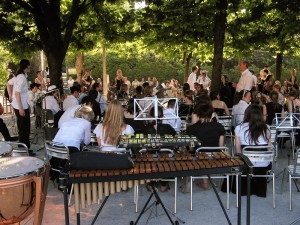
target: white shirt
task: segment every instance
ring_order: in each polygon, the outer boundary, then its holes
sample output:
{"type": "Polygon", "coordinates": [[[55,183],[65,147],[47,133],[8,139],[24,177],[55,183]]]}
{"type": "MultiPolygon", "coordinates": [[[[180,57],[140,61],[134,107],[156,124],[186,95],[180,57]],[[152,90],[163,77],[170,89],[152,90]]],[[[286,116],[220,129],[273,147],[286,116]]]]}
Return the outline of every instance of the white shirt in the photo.
{"type": "MultiPolygon", "coordinates": [[[[264,138],[262,135],[258,138],[258,144],[254,144],[256,143],[254,141],[250,141],[250,138],[248,130],[249,128],[249,123],[244,123],[240,125],[238,125],[235,129],[235,136],[239,137],[241,145],[255,145],[253,146],[262,145],[267,145],[269,144],[269,140],[264,138]]],[[[254,165],[256,167],[265,167],[269,165],[269,162],[255,162],[254,165]]],[[[267,137],[271,137],[270,129],[268,125],[267,137]]]]}
{"type": "Polygon", "coordinates": [[[202,84],[204,89],[208,89],[209,87],[208,88],[210,81],[211,83],[211,79],[207,76],[206,76],[204,81],[202,76],[200,76],[200,78],[196,81],[200,84],[202,84]]]}
{"type": "Polygon", "coordinates": [[[243,90],[251,90],[253,85],[253,79],[252,74],[247,68],[246,70],[242,72],[241,76],[238,83],[236,87],[236,92],[239,92],[243,90]]]}
{"type": "Polygon", "coordinates": [[[91,123],[88,121],[82,118],[73,118],[63,123],[61,127],[53,140],[55,142],[59,142],[64,144],[67,146],[72,146],[77,148],[80,149],[80,145],[82,142],[86,145],[90,144],[91,138],[91,123]]]}
{"type": "Polygon", "coordinates": [[[74,79],[70,79],[72,80],[68,80],[67,83],[67,84],[69,88],[73,86],[74,82],[74,79]]]}
{"type": "Polygon", "coordinates": [[[72,95],[69,95],[63,102],[63,110],[65,111],[70,107],[74,105],[79,105],[78,99],[72,95]]]}
{"type": "Polygon", "coordinates": [[[28,94],[28,101],[27,99],[28,104],[30,107],[30,113],[34,113],[34,111],[35,105],[39,96],[37,95],[39,94],[32,92],[34,91],[29,91],[28,94]]]}
{"type": "Polygon", "coordinates": [[[12,96],[12,100],[11,104],[15,109],[19,109],[15,95],[16,92],[20,93],[21,103],[24,110],[27,109],[28,109],[28,87],[27,80],[25,74],[19,74],[19,75],[14,77],[8,81],[8,84],[13,86],[12,96]]]}
{"type": "Polygon", "coordinates": [[[195,90],[194,85],[195,81],[196,83],[197,77],[196,75],[193,71],[189,76],[187,82],[190,86],[190,90],[194,91],[195,90]]]}
{"type": "Polygon", "coordinates": [[[51,96],[46,96],[44,99],[42,105],[43,103],[43,109],[48,109],[52,111],[53,115],[54,115],[59,111],[61,110],[54,96],[50,95],[51,96]]]}
{"type": "Polygon", "coordinates": [[[257,86],[257,77],[254,75],[252,75],[253,80],[253,84],[256,88],[257,86]]]}
{"type": "MultiPolygon", "coordinates": [[[[125,150],[122,148],[116,148],[116,146],[115,145],[111,145],[106,143],[104,143],[104,135],[103,128],[102,124],[98,124],[94,130],[93,133],[97,136],[95,137],[100,138],[101,144],[101,149],[106,151],[113,150],[125,150]]],[[[124,131],[123,131],[121,135],[130,134],[134,135],[134,130],[130,125],[126,125],[126,127],[124,131]]]]}
{"type": "Polygon", "coordinates": [[[244,117],[245,111],[249,105],[248,103],[243,100],[240,100],[238,104],[234,105],[232,109],[232,126],[234,126],[234,127],[242,123],[244,119],[244,117]]]}
{"type": "Polygon", "coordinates": [[[74,115],[77,109],[78,109],[82,106],[78,105],[74,105],[70,107],[69,107],[62,115],[59,120],[58,124],[58,128],[60,128],[64,122],[68,121],[69,120],[74,118],[74,115]]]}
{"type": "MultiPolygon", "coordinates": [[[[180,133],[181,129],[181,119],[179,118],[175,118],[177,119],[166,119],[162,120],[163,125],[164,124],[168,124],[173,127],[176,132],[179,133],[180,133]]],[[[169,108],[165,110],[164,109],[163,115],[164,113],[164,117],[175,117],[176,115],[176,113],[174,109],[170,108],[169,108]]]]}

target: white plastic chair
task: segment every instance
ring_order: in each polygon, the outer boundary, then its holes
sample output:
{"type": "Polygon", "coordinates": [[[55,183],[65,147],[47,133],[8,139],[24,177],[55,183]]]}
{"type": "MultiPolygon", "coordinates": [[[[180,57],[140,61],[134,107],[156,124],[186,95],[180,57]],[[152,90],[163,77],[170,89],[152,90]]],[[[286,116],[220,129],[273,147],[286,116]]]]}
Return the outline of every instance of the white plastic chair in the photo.
{"type": "MultiPolygon", "coordinates": [[[[272,200],[273,208],[275,208],[276,207],[275,202],[275,179],[274,164],[275,154],[274,147],[272,146],[246,146],[242,149],[242,153],[249,158],[250,161],[254,164],[259,162],[260,163],[266,162],[271,163],[271,169],[267,172],[270,174],[262,175],[252,175],[252,177],[260,177],[271,178],[272,180],[272,190],[273,196],[272,200]],[[254,150],[258,148],[258,151],[254,150]],[[265,152],[264,150],[260,149],[265,149],[265,152]]],[[[237,188],[238,186],[238,181],[237,183],[237,188]]],[[[241,175],[244,176],[246,175],[241,175]]],[[[238,197],[238,192],[237,195],[238,197]]]]}
{"type": "Polygon", "coordinates": [[[294,161],[292,164],[288,165],[289,181],[289,210],[292,211],[292,179],[300,179],[300,149],[299,149],[295,152],[294,161]]]}
{"type": "MultiPolygon", "coordinates": [[[[228,152],[228,147],[221,147],[217,146],[215,147],[201,147],[196,150],[196,153],[201,152],[205,152],[209,154],[215,151],[220,151],[229,153],[228,152]]],[[[229,209],[229,175],[227,174],[223,175],[219,175],[211,176],[212,179],[222,179],[226,178],[227,184],[226,182],[227,188],[227,199],[226,208],[229,209]]],[[[191,183],[190,200],[190,210],[193,210],[193,187],[192,182],[197,179],[207,179],[207,176],[191,176],[191,183]]]]}
{"type": "MultiPolygon", "coordinates": [[[[225,137],[229,137],[231,142],[231,149],[233,149],[233,145],[234,141],[233,140],[234,136],[232,132],[232,117],[230,116],[220,116],[218,117],[219,121],[218,122],[222,124],[224,128],[226,133],[225,136],[225,137]]],[[[231,152],[232,154],[232,151],[231,152]]]]}

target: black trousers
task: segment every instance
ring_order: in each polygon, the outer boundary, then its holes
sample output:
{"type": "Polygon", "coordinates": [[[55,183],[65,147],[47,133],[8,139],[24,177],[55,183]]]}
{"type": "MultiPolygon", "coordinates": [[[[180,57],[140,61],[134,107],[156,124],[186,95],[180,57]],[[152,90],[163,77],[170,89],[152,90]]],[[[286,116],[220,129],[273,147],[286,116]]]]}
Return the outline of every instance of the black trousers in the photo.
{"type": "Polygon", "coordinates": [[[9,141],[9,140],[11,137],[9,133],[9,131],[6,125],[3,120],[3,119],[0,118],[0,131],[3,136],[5,141],[9,141]]]}
{"type": "Polygon", "coordinates": [[[25,112],[25,116],[20,116],[19,111],[18,109],[14,109],[17,120],[17,124],[19,135],[19,140],[20,142],[25,144],[28,148],[29,150],[30,146],[30,113],[29,108],[24,110],[25,112]]]}

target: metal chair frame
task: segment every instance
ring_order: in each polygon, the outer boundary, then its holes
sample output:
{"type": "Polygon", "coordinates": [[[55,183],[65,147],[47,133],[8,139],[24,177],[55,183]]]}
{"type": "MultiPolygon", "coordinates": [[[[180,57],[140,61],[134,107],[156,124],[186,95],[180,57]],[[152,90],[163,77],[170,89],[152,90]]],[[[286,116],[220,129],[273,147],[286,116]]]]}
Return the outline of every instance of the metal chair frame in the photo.
{"type": "Polygon", "coordinates": [[[12,147],[12,155],[13,157],[22,156],[29,156],[29,153],[28,148],[24,143],[16,142],[10,142],[6,141],[6,143],[10,144],[12,147]]]}
{"type": "Polygon", "coordinates": [[[233,138],[234,140],[234,136],[232,132],[232,116],[220,116],[218,117],[219,121],[218,122],[223,125],[224,128],[226,133],[225,132],[225,137],[229,137],[231,142],[231,156],[233,152],[234,143],[233,138]]]}
{"type": "MultiPolygon", "coordinates": [[[[249,158],[249,159],[252,163],[259,162],[267,162],[272,163],[271,168],[268,172],[270,173],[267,175],[252,175],[252,177],[259,177],[272,178],[272,194],[273,192],[272,203],[274,209],[276,207],[275,198],[275,180],[274,161],[276,153],[275,154],[274,146],[270,145],[272,146],[246,146],[242,149],[242,153],[249,158]],[[258,151],[248,150],[251,149],[266,149],[266,151],[258,151]]],[[[237,185],[238,187],[238,183],[237,181],[237,185]]],[[[244,175],[243,175],[241,176],[246,176],[244,175]]],[[[237,195],[238,197],[238,192],[237,195]]]]}
{"type": "MultiPolygon", "coordinates": [[[[213,150],[216,150],[224,152],[228,152],[229,150],[229,148],[224,146],[225,147],[221,147],[218,146],[214,147],[201,147],[197,149],[196,148],[196,153],[203,151],[204,152],[210,153],[212,149],[213,150]]],[[[190,177],[191,181],[190,198],[190,209],[192,212],[193,208],[193,187],[192,182],[197,179],[208,179],[207,176],[192,176],[190,177]]],[[[229,175],[227,174],[223,175],[221,175],[211,176],[212,179],[222,179],[226,178],[227,180],[227,184],[226,182],[227,188],[227,195],[226,208],[229,209],[229,175]]]]}
{"type": "Polygon", "coordinates": [[[300,179],[300,148],[295,152],[294,161],[292,164],[288,165],[289,183],[289,210],[292,211],[292,179],[300,179]]]}

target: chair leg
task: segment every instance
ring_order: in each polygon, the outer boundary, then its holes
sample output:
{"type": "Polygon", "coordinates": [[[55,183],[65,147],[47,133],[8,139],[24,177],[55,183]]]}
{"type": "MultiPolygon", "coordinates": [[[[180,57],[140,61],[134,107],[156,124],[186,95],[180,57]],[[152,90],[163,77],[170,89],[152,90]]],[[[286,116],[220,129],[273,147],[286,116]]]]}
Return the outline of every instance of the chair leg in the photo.
{"type": "Polygon", "coordinates": [[[68,206],[69,205],[70,206],[71,205],[71,201],[73,192],[74,185],[72,184],[70,193],[69,198],[68,206]]]}
{"type": "Polygon", "coordinates": [[[175,188],[174,193],[175,191],[174,196],[175,197],[174,204],[174,212],[176,215],[177,207],[177,177],[175,177],[175,179],[174,184],[175,182],[174,186],[174,190],[175,188]]]}
{"type": "Polygon", "coordinates": [[[292,194],[291,187],[292,189],[291,178],[292,180],[290,173],[289,175],[289,197],[290,201],[289,204],[290,202],[289,209],[291,212],[292,210],[292,194]]]}
{"type": "Polygon", "coordinates": [[[275,175],[274,171],[272,176],[273,180],[273,183],[272,181],[273,185],[273,208],[275,208],[276,207],[275,202],[275,196],[276,198],[275,193],[275,175]]]}
{"type": "Polygon", "coordinates": [[[226,181],[227,185],[227,208],[229,211],[229,175],[226,175],[227,183],[226,181]]]}
{"type": "Polygon", "coordinates": [[[137,186],[139,185],[135,186],[134,191],[134,201],[136,209],[135,210],[137,214],[138,210],[138,200],[139,186],[137,186]]]}
{"type": "Polygon", "coordinates": [[[192,176],[190,177],[191,181],[190,196],[190,208],[191,212],[193,209],[193,201],[192,203],[193,199],[192,201],[193,197],[193,180],[192,176]]]}

